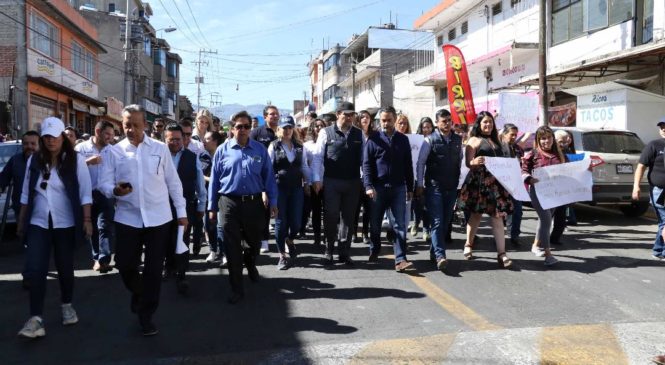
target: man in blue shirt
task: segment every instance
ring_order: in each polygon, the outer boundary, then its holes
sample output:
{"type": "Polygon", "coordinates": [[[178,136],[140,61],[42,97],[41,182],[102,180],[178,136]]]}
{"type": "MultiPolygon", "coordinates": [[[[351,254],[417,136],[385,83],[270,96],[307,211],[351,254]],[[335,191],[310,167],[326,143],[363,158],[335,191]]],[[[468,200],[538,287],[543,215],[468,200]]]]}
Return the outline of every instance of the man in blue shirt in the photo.
{"type": "Polygon", "coordinates": [[[251,117],[245,110],[233,115],[232,120],[235,137],[219,147],[213,158],[209,189],[208,207],[210,220],[217,221],[217,205],[219,208],[220,222],[225,244],[225,251],[228,261],[229,278],[233,294],[229,299],[229,303],[236,304],[244,297],[242,275],[243,261],[247,268],[249,277],[254,282],[258,281],[259,275],[255,262],[259,251],[264,228],[267,224],[264,213],[269,208],[271,217],[277,217],[277,187],[270,158],[265,147],[260,143],[249,138],[249,132],[251,128],[251,117]],[[241,240],[246,241],[248,247],[243,248],[241,240]],[[264,198],[262,192],[266,193],[264,198]]]}
{"type": "Polygon", "coordinates": [[[402,273],[413,265],[406,259],[406,201],[411,200],[414,182],[411,149],[408,137],[395,130],[396,110],[389,106],[379,110],[379,116],[381,131],[371,135],[366,142],[363,153],[363,181],[366,195],[372,199],[370,229],[370,237],[371,243],[369,261],[373,262],[377,261],[381,245],[380,236],[382,221],[385,211],[389,208],[395,218],[395,225],[393,229],[397,235],[394,241],[395,270],[402,273]]]}

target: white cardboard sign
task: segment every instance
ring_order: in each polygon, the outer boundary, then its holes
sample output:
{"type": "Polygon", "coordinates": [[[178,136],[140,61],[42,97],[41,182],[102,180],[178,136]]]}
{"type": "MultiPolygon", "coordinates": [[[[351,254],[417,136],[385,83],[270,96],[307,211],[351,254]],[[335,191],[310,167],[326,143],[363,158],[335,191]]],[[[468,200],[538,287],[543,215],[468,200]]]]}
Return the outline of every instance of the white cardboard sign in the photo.
{"type": "Polygon", "coordinates": [[[517,158],[495,157],[485,157],[485,165],[488,170],[497,180],[511,195],[515,199],[521,201],[530,201],[529,195],[525,188],[521,173],[521,167],[517,158]]]}
{"type": "Polygon", "coordinates": [[[589,157],[582,160],[568,163],[553,165],[535,169],[531,175],[539,181],[535,184],[536,190],[536,194],[543,209],[548,209],[580,201],[592,201],[592,172],[588,170],[590,163],[589,157]]]}

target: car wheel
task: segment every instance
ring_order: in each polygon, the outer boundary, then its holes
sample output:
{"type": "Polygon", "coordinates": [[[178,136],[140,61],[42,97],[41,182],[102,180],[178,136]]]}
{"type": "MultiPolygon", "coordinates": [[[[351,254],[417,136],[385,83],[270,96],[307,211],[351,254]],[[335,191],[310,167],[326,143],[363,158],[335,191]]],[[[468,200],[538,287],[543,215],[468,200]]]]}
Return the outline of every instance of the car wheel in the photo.
{"type": "Polygon", "coordinates": [[[630,205],[622,206],[621,205],[620,209],[625,216],[630,217],[638,217],[642,215],[647,211],[649,207],[649,203],[647,202],[635,202],[630,205]]]}

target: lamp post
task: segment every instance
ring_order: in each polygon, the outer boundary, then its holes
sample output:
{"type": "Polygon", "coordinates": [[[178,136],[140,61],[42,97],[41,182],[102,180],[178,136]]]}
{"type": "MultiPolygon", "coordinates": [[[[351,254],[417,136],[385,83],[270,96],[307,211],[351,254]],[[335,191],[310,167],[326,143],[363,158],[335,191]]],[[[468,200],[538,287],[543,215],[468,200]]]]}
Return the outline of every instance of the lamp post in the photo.
{"type": "Polygon", "coordinates": [[[162,31],[168,33],[178,30],[176,29],[178,28],[174,27],[169,26],[171,27],[166,27],[155,30],[155,31],[158,36],[158,38],[162,38],[161,37],[158,32],[162,31]]]}

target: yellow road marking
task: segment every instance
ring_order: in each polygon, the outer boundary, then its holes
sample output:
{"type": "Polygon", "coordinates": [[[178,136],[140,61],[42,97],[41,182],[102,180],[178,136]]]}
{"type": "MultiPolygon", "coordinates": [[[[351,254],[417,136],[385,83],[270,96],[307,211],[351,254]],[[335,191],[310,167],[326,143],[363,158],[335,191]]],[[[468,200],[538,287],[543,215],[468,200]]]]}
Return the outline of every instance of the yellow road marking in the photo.
{"type": "Polygon", "coordinates": [[[546,365],[579,365],[610,364],[617,365],[628,364],[628,360],[611,326],[607,324],[597,325],[579,325],[543,328],[540,341],[541,355],[541,364],[546,365]]]}
{"type": "Polygon", "coordinates": [[[430,298],[449,313],[464,323],[471,328],[476,331],[497,330],[502,328],[500,326],[493,324],[464,304],[453,296],[447,293],[423,276],[409,275],[410,279],[430,298]]]}
{"type": "Polygon", "coordinates": [[[369,344],[353,357],[348,364],[356,365],[357,364],[429,364],[440,363],[445,359],[449,349],[455,338],[456,334],[443,334],[432,336],[404,339],[381,340],[369,344]]]}

